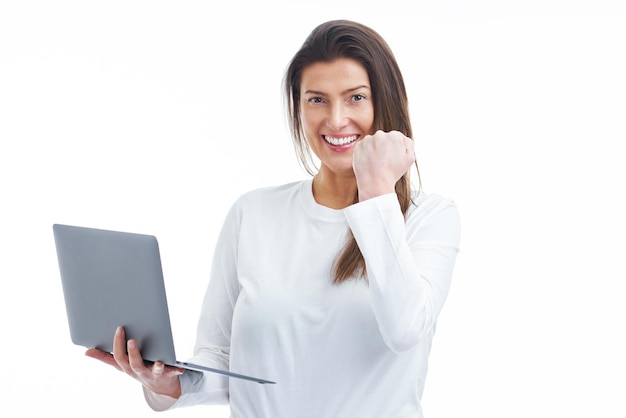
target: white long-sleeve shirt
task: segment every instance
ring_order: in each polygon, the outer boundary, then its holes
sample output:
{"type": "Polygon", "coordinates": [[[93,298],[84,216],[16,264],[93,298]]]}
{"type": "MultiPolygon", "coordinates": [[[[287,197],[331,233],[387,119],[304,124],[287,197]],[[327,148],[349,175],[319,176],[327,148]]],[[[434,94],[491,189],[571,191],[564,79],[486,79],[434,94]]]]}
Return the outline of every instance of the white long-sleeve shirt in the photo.
{"type": "Polygon", "coordinates": [[[182,395],[177,401],[146,392],[148,403],[157,410],[203,403],[230,403],[232,418],[381,418],[422,417],[421,398],[427,371],[428,357],[438,315],[447,296],[460,239],[459,215],[454,202],[437,195],[420,195],[404,219],[395,194],[382,195],[338,211],[316,204],[312,192],[312,180],[300,182],[248,192],[236,201],[226,218],[215,251],[210,280],[201,313],[193,362],[271,380],[278,383],[265,385],[212,373],[184,373],[181,377],[182,395]],[[332,265],[345,242],[348,228],[352,230],[366,261],[367,280],[353,278],[339,285],[332,284],[332,265]]]}

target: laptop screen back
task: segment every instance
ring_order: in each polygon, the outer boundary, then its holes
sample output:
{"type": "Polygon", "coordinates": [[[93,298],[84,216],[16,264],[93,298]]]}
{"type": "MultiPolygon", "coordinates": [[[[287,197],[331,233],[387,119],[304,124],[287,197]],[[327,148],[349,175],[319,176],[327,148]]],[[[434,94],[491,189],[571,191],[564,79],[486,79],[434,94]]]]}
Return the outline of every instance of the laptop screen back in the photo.
{"type": "Polygon", "coordinates": [[[127,337],[136,339],[144,359],[172,364],[176,361],[158,244],[155,236],[55,224],[53,229],[71,337],[74,344],[111,352],[116,326],[124,326],[127,337]]]}

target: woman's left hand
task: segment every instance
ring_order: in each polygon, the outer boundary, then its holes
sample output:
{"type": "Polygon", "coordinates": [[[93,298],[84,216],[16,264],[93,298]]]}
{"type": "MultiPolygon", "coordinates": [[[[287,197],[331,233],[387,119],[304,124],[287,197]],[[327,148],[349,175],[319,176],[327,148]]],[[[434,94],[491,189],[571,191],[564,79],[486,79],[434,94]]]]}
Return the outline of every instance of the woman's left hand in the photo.
{"type": "Polygon", "coordinates": [[[353,154],[353,168],[356,178],[360,202],[381,195],[395,192],[395,184],[410,168],[415,161],[414,141],[397,131],[386,132],[379,130],[372,135],[368,135],[356,144],[353,154]]]}

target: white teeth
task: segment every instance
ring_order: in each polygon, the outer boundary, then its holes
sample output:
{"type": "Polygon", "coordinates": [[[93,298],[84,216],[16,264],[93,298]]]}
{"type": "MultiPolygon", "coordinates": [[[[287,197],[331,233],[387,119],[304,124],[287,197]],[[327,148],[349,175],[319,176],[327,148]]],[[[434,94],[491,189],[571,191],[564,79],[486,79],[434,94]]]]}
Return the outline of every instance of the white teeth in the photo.
{"type": "Polygon", "coordinates": [[[354,135],[346,137],[340,138],[336,138],[324,135],[324,137],[323,135],[324,140],[333,145],[338,146],[345,145],[354,141],[358,138],[358,135],[354,135]]]}

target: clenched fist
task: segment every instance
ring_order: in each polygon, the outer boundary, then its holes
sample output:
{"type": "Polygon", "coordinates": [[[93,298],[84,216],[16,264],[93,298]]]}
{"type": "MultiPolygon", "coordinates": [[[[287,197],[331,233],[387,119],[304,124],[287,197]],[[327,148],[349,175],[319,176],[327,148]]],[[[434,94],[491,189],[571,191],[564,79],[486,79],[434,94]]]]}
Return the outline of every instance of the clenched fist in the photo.
{"type": "Polygon", "coordinates": [[[356,144],[353,154],[353,168],[356,178],[360,202],[381,195],[395,192],[395,184],[410,168],[415,161],[414,141],[397,131],[386,132],[379,130],[372,135],[368,135],[356,144]]]}

